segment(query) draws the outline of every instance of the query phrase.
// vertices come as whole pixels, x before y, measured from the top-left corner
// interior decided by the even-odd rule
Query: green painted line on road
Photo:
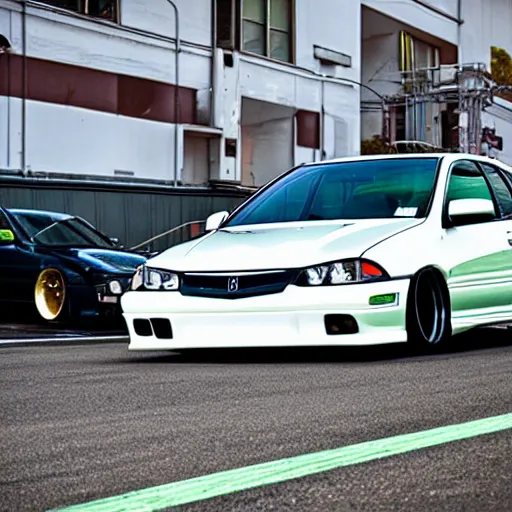
[[[320,452],[308,454],[235,469],[131,492],[121,495],[60,509],[61,511],[112,512],[151,512],[263,486],[282,482],[339,468],[371,461],[455,441],[506,430],[512,428],[512,413],[489,418],[371,441]]]

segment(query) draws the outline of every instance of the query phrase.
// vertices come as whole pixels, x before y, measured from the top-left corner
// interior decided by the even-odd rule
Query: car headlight
[[[132,279],[131,286],[131,290],[139,290],[141,289],[155,291],[159,290],[166,291],[171,291],[178,290],[180,282],[179,277],[177,274],[164,270],[152,268],[145,266],[138,267]]]
[[[376,264],[365,260],[353,259],[329,263],[308,268],[303,270],[300,274],[295,284],[299,286],[313,286],[338,285],[364,282],[389,278],[386,272]]]
[[[108,288],[111,294],[114,295],[122,295],[123,291],[123,290],[122,286],[120,282],[116,280],[115,280],[108,282]]]

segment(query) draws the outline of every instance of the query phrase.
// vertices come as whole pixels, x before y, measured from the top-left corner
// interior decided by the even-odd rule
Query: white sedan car
[[[254,194],[230,214],[221,212],[208,217],[206,235],[174,247],[148,260],[133,278],[131,290],[122,297],[122,306],[129,331],[131,350],[149,350],[226,347],[369,345],[408,341],[425,347],[442,344],[453,335],[477,326],[512,320],[512,170],[495,160],[466,154],[408,154],[349,158],[307,164],[284,173]]]

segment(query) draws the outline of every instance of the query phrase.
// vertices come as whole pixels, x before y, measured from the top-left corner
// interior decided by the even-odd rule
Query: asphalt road
[[[393,349],[200,352],[177,354],[128,352],[125,344],[14,347],[0,348],[0,511],[42,511],[224,470],[400,434],[488,417],[512,412],[512,331],[484,330],[469,338],[461,338],[453,351],[437,355],[408,355],[401,347]],[[187,511],[273,510],[342,511],[360,510],[461,511],[512,511],[512,430],[499,432],[212,499],[180,507]]]

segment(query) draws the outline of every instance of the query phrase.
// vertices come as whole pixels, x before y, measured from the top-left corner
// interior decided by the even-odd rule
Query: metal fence
[[[95,187],[82,183],[62,185],[49,182],[31,183],[28,179],[21,182],[0,180],[0,205],[9,208],[27,208],[62,212],[80,216],[84,218],[110,237],[116,237],[126,247],[131,247],[182,224],[198,220],[204,220],[212,213],[224,210],[230,211],[247,197],[248,193],[199,189],[167,189],[147,187],[136,188],[104,186]],[[192,233],[190,228],[175,231],[154,241],[151,245],[151,251],[159,251],[189,239]]]

